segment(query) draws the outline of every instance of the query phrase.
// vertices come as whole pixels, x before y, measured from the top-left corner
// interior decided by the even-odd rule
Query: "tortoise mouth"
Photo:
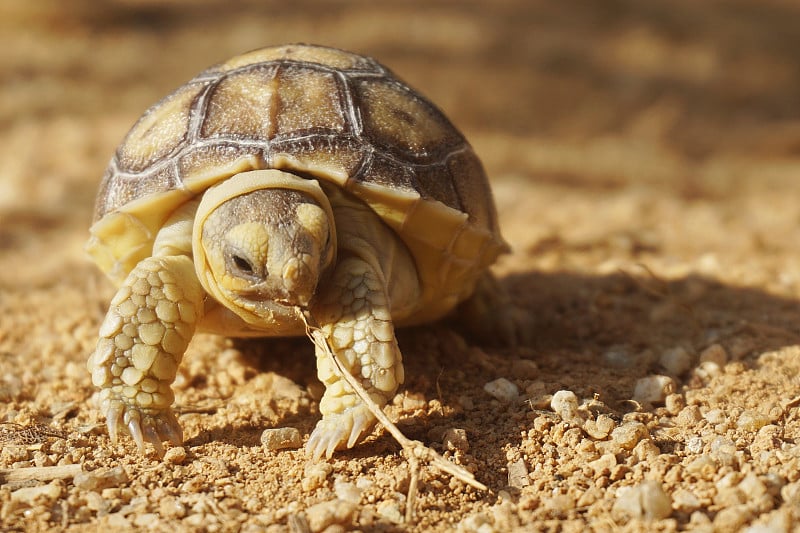
[[[244,292],[229,293],[229,301],[257,316],[272,320],[281,319],[297,319],[308,304],[301,302],[299,298],[291,297],[293,296],[276,298],[259,291],[248,291]]]

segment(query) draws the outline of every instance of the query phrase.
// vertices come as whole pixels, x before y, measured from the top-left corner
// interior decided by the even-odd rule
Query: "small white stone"
[[[673,495],[673,507],[677,510],[683,512],[690,513],[700,508],[701,507],[701,503],[698,497],[691,491],[684,489],[677,489]]]
[[[515,401],[519,395],[519,390],[516,385],[505,378],[500,378],[484,384],[484,390],[494,398],[502,402],[509,403]]]
[[[678,376],[688,371],[692,363],[692,356],[682,347],[678,346],[664,351],[661,355],[659,361],[660,365],[671,375]]]
[[[649,520],[658,520],[666,518],[672,513],[672,502],[670,497],[664,490],[659,482],[654,480],[645,480],[637,485],[619,490],[612,511],[626,515],[631,518]]]
[[[724,366],[728,361],[728,354],[724,347],[716,343],[709,346],[700,353],[699,360],[701,363],[708,362],[713,362],[720,366]]]
[[[21,488],[11,493],[11,500],[25,505],[32,506],[38,503],[42,503],[49,506],[61,496],[61,488],[55,485],[48,484],[39,486]]]
[[[673,393],[675,389],[675,384],[672,378],[668,376],[658,375],[651,375],[638,379],[635,385],[633,396],[633,400],[640,403],[659,404],[664,403],[667,395]]]
[[[110,469],[101,468],[93,471],[81,472],[75,475],[73,479],[74,486],[83,490],[96,490],[123,485],[129,481],[127,474],[121,466]]]
[[[377,513],[382,517],[393,523],[398,524],[402,523],[404,520],[404,516],[397,501],[388,500],[380,503],[377,507]]]
[[[351,502],[336,499],[322,502],[309,507],[305,512],[309,528],[314,533],[322,531],[332,525],[341,525],[348,526],[351,524],[357,505]]]
[[[703,441],[701,437],[697,436],[691,436],[686,442],[686,451],[693,454],[698,454],[702,452],[703,448]]]
[[[711,361],[702,361],[694,371],[694,374],[701,379],[705,380],[709,380],[722,374],[721,366],[715,362]]]
[[[361,499],[362,490],[352,483],[339,481],[338,478],[334,483],[334,492],[338,499],[356,504],[359,504]]]
[[[728,415],[722,409],[716,408],[709,411],[705,413],[704,418],[711,424],[715,425],[724,423],[728,421]]]
[[[588,463],[588,465],[594,472],[596,478],[610,473],[610,472],[617,464],[616,456],[612,453],[606,453],[597,459]]]
[[[555,393],[552,398],[550,404],[553,411],[566,421],[572,420],[576,418],[578,413],[578,399],[574,392],[567,390],[560,390]]]
[[[185,448],[181,446],[177,446],[179,447],[174,447],[167,450],[164,456],[164,462],[171,464],[181,464],[185,461],[187,456]]]
[[[612,440],[622,448],[627,450],[631,450],[643,439],[649,437],[649,432],[644,424],[637,422],[627,422],[616,428],[611,432]]]
[[[264,430],[261,435],[261,444],[271,451],[286,449],[296,449],[300,447],[302,443],[301,435],[297,428],[287,427],[282,428],[274,428]]]
[[[738,427],[749,432],[756,432],[769,423],[770,422],[770,418],[755,411],[746,410],[740,414],[737,423]]]
[[[507,467],[508,475],[508,485],[517,488],[522,489],[530,484],[530,480],[528,477],[528,469],[523,457],[513,462],[508,463]]]
[[[86,507],[96,512],[107,513],[110,507],[109,502],[98,493],[94,491],[87,491],[85,495]]]

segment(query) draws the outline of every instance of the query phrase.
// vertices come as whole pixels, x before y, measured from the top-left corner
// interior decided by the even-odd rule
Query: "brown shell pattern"
[[[279,167],[271,162],[283,155],[329,169],[340,169],[350,180],[363,181],[401,192],[417,192],[425,199],[437,200],[452,208],[467,213],[476,224],[486,227],[493,223],[492,202],[485,199],[488,189],[480,164],[461,135],[435,106],[395,78],[390,72],[371,59],[323,47],[290,46],[256,51],[209,69],[148,110],[129,133],[116,154],[97,199],[95,220],[135,199],[187,185],[197,171],[253,154],[268,168]]]

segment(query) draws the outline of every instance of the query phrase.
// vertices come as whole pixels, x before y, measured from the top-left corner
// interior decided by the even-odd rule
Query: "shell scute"
[[[455,148],[464,144],[464,139],[442,114],[439,110],[406,87],[388,78],[366,78],[357,80],[354,84],[354,94],[361,112],[364,134],[376,146],[383,150],[420,163],[437,161]]]
[[[258,140],[274,137],[275,128],[274,103],[276,90],[274,80],[274,68],[256,68],[232,74],[223,78],[210,89],[207,98],[205,113],[198,136],[205,139],[219,137]]]
[[[187,84],[163,100],[144,114],[130,131],[117,152],[117,158],[120,170],[127,172],[137,172],[145,169],[172,153],[186,138],[189,131],[189,118],[192,104],[204,88],[203,84]]]
[[[322,176],[328,176],[330,180],[341,186],[345,186],[348,180],[357,173],[364,160],[364,153],[362,144],[349,137],[318,135],[314,135],[299,139],[273,142],[269,167],[283,170]]]

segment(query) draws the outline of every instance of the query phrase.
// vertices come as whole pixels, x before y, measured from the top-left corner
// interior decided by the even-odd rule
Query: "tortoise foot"
[[[315,460],[319,460],[324,455],[329,459],[337,449],[352,448],[374,426],[375,418],[365,405],[359,404],[346,409],[341,413],[332,413],[325,415],[323,419],[318,422],[306,445],[306,453]]]
[[[105,414],[109,435],[114,443],[121,429],[128,432],[132,437],[141,453],[145,453],[145,443],[149,442],[153,445],[159,457],[164,457],[164,449],[162,441],[168,441],[175,445],[181,445],[183,441],[182,429],[171,408],[159,410],[144,409],[129,404],[122,399],[116,398],[102,399],[101,411]]]

